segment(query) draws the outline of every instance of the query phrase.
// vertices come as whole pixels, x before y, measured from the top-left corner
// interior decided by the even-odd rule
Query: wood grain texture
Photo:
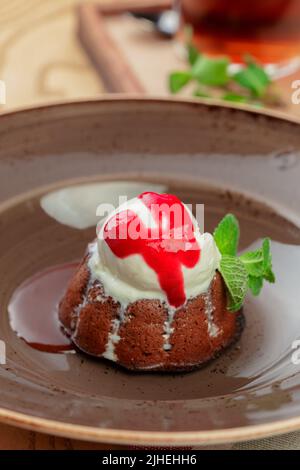
[[[78,9],[78,35],[81,42],[103,81],[106,91],[113,93],[125,93],[142,94],[146,92],[139,79],[131,68],[116,42],[112,38],[106,26],[105,17],[98,8],[93,5],[81,5]]]
[[[7,102],[3,110],[29,105],[38,104],[65,99],[92,97],[98,95],[104,90],[99,78],[79,45],[75,35],[76,21],[75,7],[79,1],[75,0],[19,0],[1,0],[0,5],[0,79],[6,81],[7,95]]]
[[[36,105],[56,101],[62,99],[86,98],[98,96],[105,92],[102,78],[91,65],[76,36],[76,30],[78,25],[77,6],[88,1],[70,0],[2,0],[0,4],[0,79],[7,83],[7,102],[5,106],[0,106],[0,110],[4,111],[26,105]],[[186,66],[176,41],[161,40],[145,23],[123,15],[107,18],[106,25],[109,34],[147,94],[168,96],[167,79],[169,72]],[[285,105],[280,111],[300,116],[300,106],[291,103],[292,81],[300,78],[300,72],[277,82],[280,92],[284,98]],[[152,5],[152,0],[120,0],[97,0],[100,8],[107,11],[111,8],[115,8],[122,2],[126,8],[132,8],[138,4],[148,7]],[[170,4],[170,0],[153,0],[160,3]]]
[[[132,69],[140,80],[149,95],[169,96],[167,77],[171,71],[185,69],[186,63],[181,45],[175,40],[171,41],[163,40],[142,22],[134,18],[127,16],[119,17],[113,16],[106,19],[107,27],[111,36],[119,46],[119,47]],[[282,106],[270,109],[290,115],[300,117],[300,105],[293,104],[291,99],[293,91],[292,86],[292,82],[300,78],[300,70],[293,74],[284,78],[277,80],[276,85],[277,91],[282,100]],[[186,96],[191,97],[191,90],[187,90],[179,96]]]

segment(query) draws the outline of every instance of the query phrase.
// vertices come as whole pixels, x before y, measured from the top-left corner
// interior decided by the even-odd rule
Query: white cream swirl
[[[160,286],[156,272],[148,266],[141,254],[135,254],[122,258],[116,257],[104,239],[103,234],[103,230],[108,220],[114,215],[128,209],[136,213],[141,220],[148,221],[149,226],[149,210],[139,198],[133,198],[108,216],[103,223],[98,235],[98,243],[91,245],[91,255],[89,261],[89,267],[94,278],[98,279],[103,285],[106,294],[111,296],[116,300],[120,302],[124,307],[132,302],[143,299],[157,299],[167,302],[167,296]],[[190,214],[193,220],[194,234],[201,251],[199,260],[193,268],[182,267],[186,299],[190,299],[207,291],[210,284],[219,266],[221,256],[212,235],[208,233],[201,234],[196,219]]]

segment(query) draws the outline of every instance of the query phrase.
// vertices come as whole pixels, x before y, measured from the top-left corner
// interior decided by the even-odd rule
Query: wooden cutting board
[[[87,3],[78,10],[79,23],[78,34],[81,41],[105,88],[110,92],[124,92],[140,94],[148,94],[158,96],[170,96],[167,84],[167,77],[171,71],[185,69],[186,63],[183,54],[182,47],[176,39],[172,40],[164,39],[153,31],[152,27],[146,22],[138,20],[127,14],[111,15],[103,14],[101,8],[94,4]],[[300,79],[300,69],[299,72],[277,81],[278,92],[282,101],[282,107],[271,108],[276,111],[297,116],[300,116],[300,105],[292,103],[292,95],[294,91],[292,85],[295,80]],[[186,93],[180,96],[190,96]]]
[[[5,106],[0,106],[0,111],[4,111],[22,106],[43,104],[59,100],[96,97],[106,93],[104,78],[93,65],[77,37],[79,21],[78,16],[78,7],[79,3],[89,7],[90,2],[75,0],[25,0],[1,0],[0,11],[0,80],[5,80],[7,87],[7,102]],[[127,68],[129,68],[145,94],[169,96],[166,77],[170,71],[185,66],[176,41],[163,40],[152,31],[146,24],[126,15],[105,16],[105,27]],[[148,9],[153,3],[168,6],[172,0],[94,0],[94,4],[107,12],[116,9],[120,4],[132,8],[140,5]],[[300,117],[300,105],[296,105],[291,102],[293,80],[300,79],[300,72],[279,81],[280,90],[286,105],[281,111]],[[115,61],[110,57],[110,64]],[[108,69],[106,76],[110,77]]]

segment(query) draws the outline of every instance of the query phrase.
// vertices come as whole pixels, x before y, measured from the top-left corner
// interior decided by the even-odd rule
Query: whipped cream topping
[[[91,255],[89,261],[89,265],[93,278],[99,279],[103,286],[106,294],[111,296],[124,307],[133,302],[144,299],[158,299],[165,302],[173,310],[181,306],[185,300],[192,298],[207,291],[218,267],[221,257],[212,235],[208,233],[201,234],[196,220],[187,207],[174,196],[160,195],[153,193],[143,193],[141,196],[134,198],[122,205],[105,219],[98,232],[98,242],[91,245]],[[144,251],[136,249],[127,250],[126,255],[117,256],[115,245],[119,248],[117,239],[117,245],[107,238],[107,233],[109,226],[122,226],[122,216],[126,213],[137,217],[140,223],[145,227],[155,229],[159,223],[163,227],[165,223],[164,218],[156,219],[150,210],[149,199],[159,201],[165,197],[164,201],[179,202],[182,207],[182,211],[186,211],[190,220],[191,232],[186,239],[186,231],[178,248],[171,243],[161,243],[153,248],[151,244],[156,243],[156,240],[148,240],[147,247],[150,251],[146,257]],[[182,296],[176,305],[170,302],[170,291],[181,288],[178,284],[178,276],[173,278],[173,260],[179,258],[183,260],[179,267],[179,274],[183,280],[184,300]],[[156,256],[157,250],[161,250],[158,254],[163,265],[165,255],[169,256],[162,271],[170,269],[170,272],[163,273],[169,284],[167,293],[165,281],[153,267],[152,258]],[[125,245],[129,240],[121,240]],[[178,227],[170,227],[175,231]],[[191,258],[186,258],[187,254]],[[166,230],[170,230],[169,226]]]

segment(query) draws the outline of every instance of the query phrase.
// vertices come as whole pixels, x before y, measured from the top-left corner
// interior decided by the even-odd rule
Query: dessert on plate
[[[221,221],[213,234],[201,233],[196,220],[187,206],[174,195],[146,192],[120,206],[106,218],[97,231],[97,239],[90,244],[59,305],[59,319],[65,331],[79,349],[90,355],[105,358],[131,370],[184,371],[201,366],[217,356],[227,347],[239,338],[244,325],[242,307],[246,292],[249,287],[254,295],[259,295],[264,279],[274,283],[274,276],[272,271],[269,239],[264,239],[261,249],[238,256],[239,225],[235,217],[229,214]]]

